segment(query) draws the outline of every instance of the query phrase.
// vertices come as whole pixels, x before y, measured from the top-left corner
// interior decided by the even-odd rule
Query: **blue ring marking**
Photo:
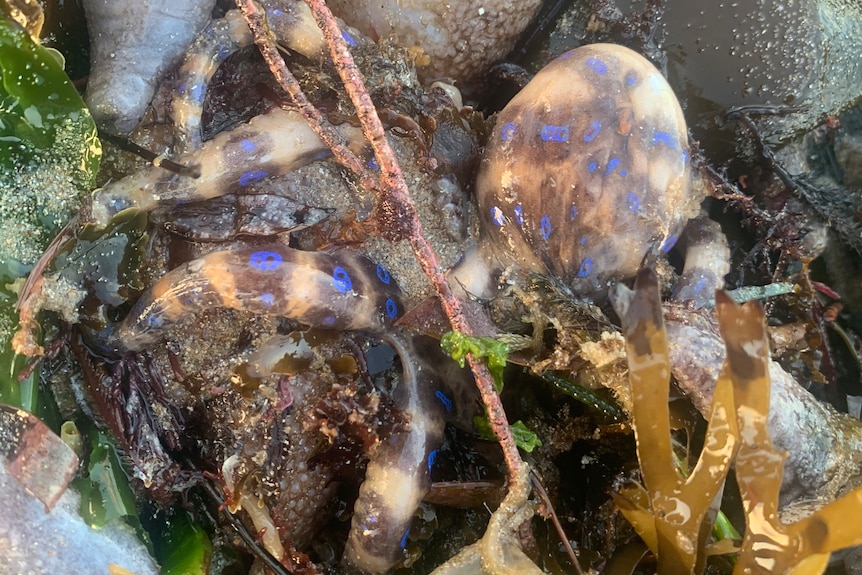
[[[590,173],[594,173],[598,166],[596,162],[595,161],[591,161],[588,165],[588,169]]]
[[[225,60],[230,56],[231,52],[226,46],[219,46],[217,56],[219,60],[223,62]]]
[[[164,318],[157,314],[153,314],[148,316],[145,322],[147,327],[152,328],[157,328],[161,327],[164,323]]]
[[[569,134],[569,127],[562,125],[543,125],[541,132],[541,137],[542,141],[549,141],[565,143],[568,142]]]
[[[260,180],[268,176],[270,174],[264,170],[251,170],[242,174],[239,179],[239,183],[241,186],[245,186]]]
[[[576,50],[570,50],[566,52],[557,57],[555,60],[563,60],[571,58],[574,54]]]
[[[435,397],[439,399],[443,405],[447,413],[451,412],[453,405],[452,401],[444,392],[440,390],[435,390]]]
[[[576,275],[581,278],[584,278],[590,275],[593,265],[591,258],[587,257],[582,262]]]
[[[258,251],[251,254],[249,258],[249,265],[262,271],[271,271],[277,269],[282,265],[283,261],[281,254],[270,251]]]
[[[671,236],[664,240],[661,246],[660,250],[664,253],[669,252],[678,240],[678,236]]]
[[[508,122],[501,127],[500,133],[500,137],[502,141],[508,141],[512,139],[516,133],[517,127],[514,123]]]
[[[272,293],[267,292],[260,294],[258,299],[263,305],[267,307],[271,307],[275,302],[275,297]]]
[[[398,312],[398,308],[396,304],[392,298],[388,298],[385,303],[385,311],[388,317],[391,319],[397,316]]]
[[[582,139],[586,142],[592,142],[599,133],[601,129],[601,119],[594,119],[590,124],[588,130],[584,134]]]
[[[257,148],[256,144],[252,141],[248,139],[242,139],[240,144],[244,151],[248,152],[252,152]]]
[[[279,8],[268,8],[268,13],[272,16],[278,17],[282,15],[283,14],[283,10]]]
[[[694,287],[693,290],[695,293],[699,293],[705,286],[707,282],[706,278],[702,277],[697,283]]]
[[[387,285],[390,284],[391,277],[387,269],[379,263],[376,267],[376,274],[380,281]]]
[[[353,47],[357,46],[357,43],[353,36],[346,31],[342,31],[341,35],[343,39],[349,46]]]
[[[682,152],[683,164],[688,163],[689,159],[689,155],[687,151],[683,149]]]
[[[610,175],[620,162],[620,159],[616,157],[610,159],[607,166],[605,173],[605,175]]]
[[[634,192],[628,192],[626,196],[626,202],[627,208],[633,212],[637,212],[640,206],[640,202],[638,198]]]
[[[437,451],[436,449],[431,451],[428,455],[427,460],[427,466],[429,474],[433,471],[432,470],[437,455]]]
[[[190,97],[195,101],[199,103],[203,101],[204,93],[204,86],[201,82],[200,84],[196,84],[191,88],[190,93]]]
[[[521,226],[524,224],[523,210],[522,206],[519,204],[514,207],[514,215],[516,223]]]
[[[332,315],[324,317],[321,321],[321,325],[325,327],[329,327],[334,325],[335,324],[337,320],[336,316]]]
[[[607,71],[607,65],[601,60],[595,57],[589,57],[586,62],[587,66],[594,72],[600,75],[604,75]]]
[[[634,85],[638,82],[638,78],[636,73],[632,72],[630,72],[626,77],[626,84],[630,86]]]
[[[183,81],[177,86],[176,90],[178,94],[184,94],[186,90],[187,86],[185,81]]]
[[[581,237],[580,244],[582,245],[586,245],[588,241],[588,237],[585,235]]]
[[[129,198],[123,198],[117,197],[113,198],[108,202],[111,209],[115,212],[120,212],[133,204]]]
[[[570,221],[573,220],[577,217],[578,213],[578,209],[577,205],[572,205],[570,212]]]
[[[347,271],[340,266],[335,266],[332,274],[334,287],[341,293],[346,293],[352,289],[352,281]]]
[[[366,163],[367,166],[371,169],[375,170],[379,170],[380,168],[379,164],[377,163],[376,159],[373,155]]]
[[[505,220],[503,214],[502,210],[497,206],[492,206],[491,210],[490,210],[493,223],[498,226],[502,226]]]
[[[400,548],[403,550],[406,546],[412,525],[410,526],[408,526],[408,527],[400,541]]]
[[[621,169],[620,174],[623,178],[624,177],[627,175],[627,170],[625,169]]]
[[[540,224],[542,235],[545,240],[548,240],[552,230],[551,222],[549,217],[546,213],[541,219]]]
[[[676,148],[676,139],[671,133],[658,130],[654,130],[651,145],[656,145],[659,143],[664,143],[671,148]]]

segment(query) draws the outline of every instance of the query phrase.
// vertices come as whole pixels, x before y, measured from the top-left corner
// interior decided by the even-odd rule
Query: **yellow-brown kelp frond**
[[[619,284],[612,296],[613,304],[622,321],[625,335],[633,404],[632,420],[636,435],[638,455],[646,493],[636,487],[625,490],[617,500],[622,512],[654,552],[658,562],[658,572],[662,574],[687,574],[700,571],[704,564],[707,538],[715,516],[731,460],[736,450],[738,434],[735,417],[729,407],[733,405],[733,391],[725,369],[717,385],[705,446],[693,471],[687,478],[681,474],[675,462],[671,444],[668,403],[670,367],[659,293],[655,274],[649,269],[639,273],[634,292]]]
[[[721,333],[727,348],[727,358],[721,375],[732,379],[741,444],[736,461],[736,473],[745,512],[747,527],[735,573],[740,575],[757,573],[806,575],[823,573],[832,551],[862,543],[862,527],[856,519],[862,511],[862,488],[856,489],[804,519],[789,525],[782,524],[777,517],[779,492],[783,474],[784,454],[775,449],[767,430],[767,416],[769,409],[770,383],[768,368],[769,352],[763,309],[754,301],[738,307],[723,291],[716,295],[717,311]]]

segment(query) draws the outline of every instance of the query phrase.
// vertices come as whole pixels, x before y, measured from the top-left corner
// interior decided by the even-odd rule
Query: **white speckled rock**
[[[540,0],[478,0],[451,2],[442,2],[434,0],[383,0],[359,4],[354,0],[331,0],[327,5],[348,23],[373,38],[395,37],[398,43],[407,48],[416,48],[418,73],[425,80],[451,78],[467,84],[473,81],[490,65],[504,57],[532,18],[540,4]]]

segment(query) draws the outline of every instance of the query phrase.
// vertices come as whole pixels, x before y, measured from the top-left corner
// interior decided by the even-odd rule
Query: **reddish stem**
[[[345,142],[306,99],[277,49],[275,39],[265,23],[263,15],[251,0],[236,0],[254,36],[256,43],[278,82],[292,98],[313,129],[325,143],[331,147],[337,161],[355,173],[365,188],[374,191],[377,197],[376,217],[381,231],[389,241],[407,239],[418,262],[436,290],[453,330],[469,335],[473,333],[462,311],[461,302],[453,292],[434,251],[424,234],[399,164],[386,138],[385,131],[336,21],[323,0],[305,0],[324,35],[334,64],[356,109],[363,131],[371,146],[381,172],[379,187],[359,160],[346,146]],[[519,471],[523,463],[509,428],[508,421],[487,367],[469,354],[468,361],[483,399],[492,428],[500,443],[507,466],[510,483],[519,482]]]

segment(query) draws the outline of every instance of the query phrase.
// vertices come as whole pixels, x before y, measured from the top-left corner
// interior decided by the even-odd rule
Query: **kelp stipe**
[[[633,404],[632,420],[637,442],[637,449],[645,490],[639,486],[629,486],[615,496],[619,509],[658,558],[658,573],[677,575],[701,571],[706,560],[705,548],[712,524],[716,516],[730,462],[736,451],[738,434],[731,407],[733,398],[731,385],[724,373],[717,385],[705,446],[691,474],[685,478],[676,465],[671,444],[668,401],[670,377],[670,365],[656,275],[650,269],[639,273],[634,291],[620,284],[612,294],[612,302],[622,321],[625,336]]]
[[[667,401],[670,368],[658,289],[653,271],[640,271],[634,291],[619,285],[611,296],[624,328],[634,404],[632,417],[644,486],[627,487],[614,497],[622,512],[657,557],[657,571],[661,574],[701,573],[708,551],[708,538],[729,466],[734,462],[746,520],[746,530],[733,575],[770,574],[816,575],[824,571],[832,551],[862,544],[862,526],[852,519],[862,512],[862,487],[852,491],[804,519],[785,526],[778,518],[778,505],[785,455],[774,448],[767,430],[770,391],[769,352],[764,313],[758,302],[737,305],[723,292],[716,292],[716,308],[721,334],[728,352],[717,382],[703,451],[690,477],[682,477],[672,456]]]

